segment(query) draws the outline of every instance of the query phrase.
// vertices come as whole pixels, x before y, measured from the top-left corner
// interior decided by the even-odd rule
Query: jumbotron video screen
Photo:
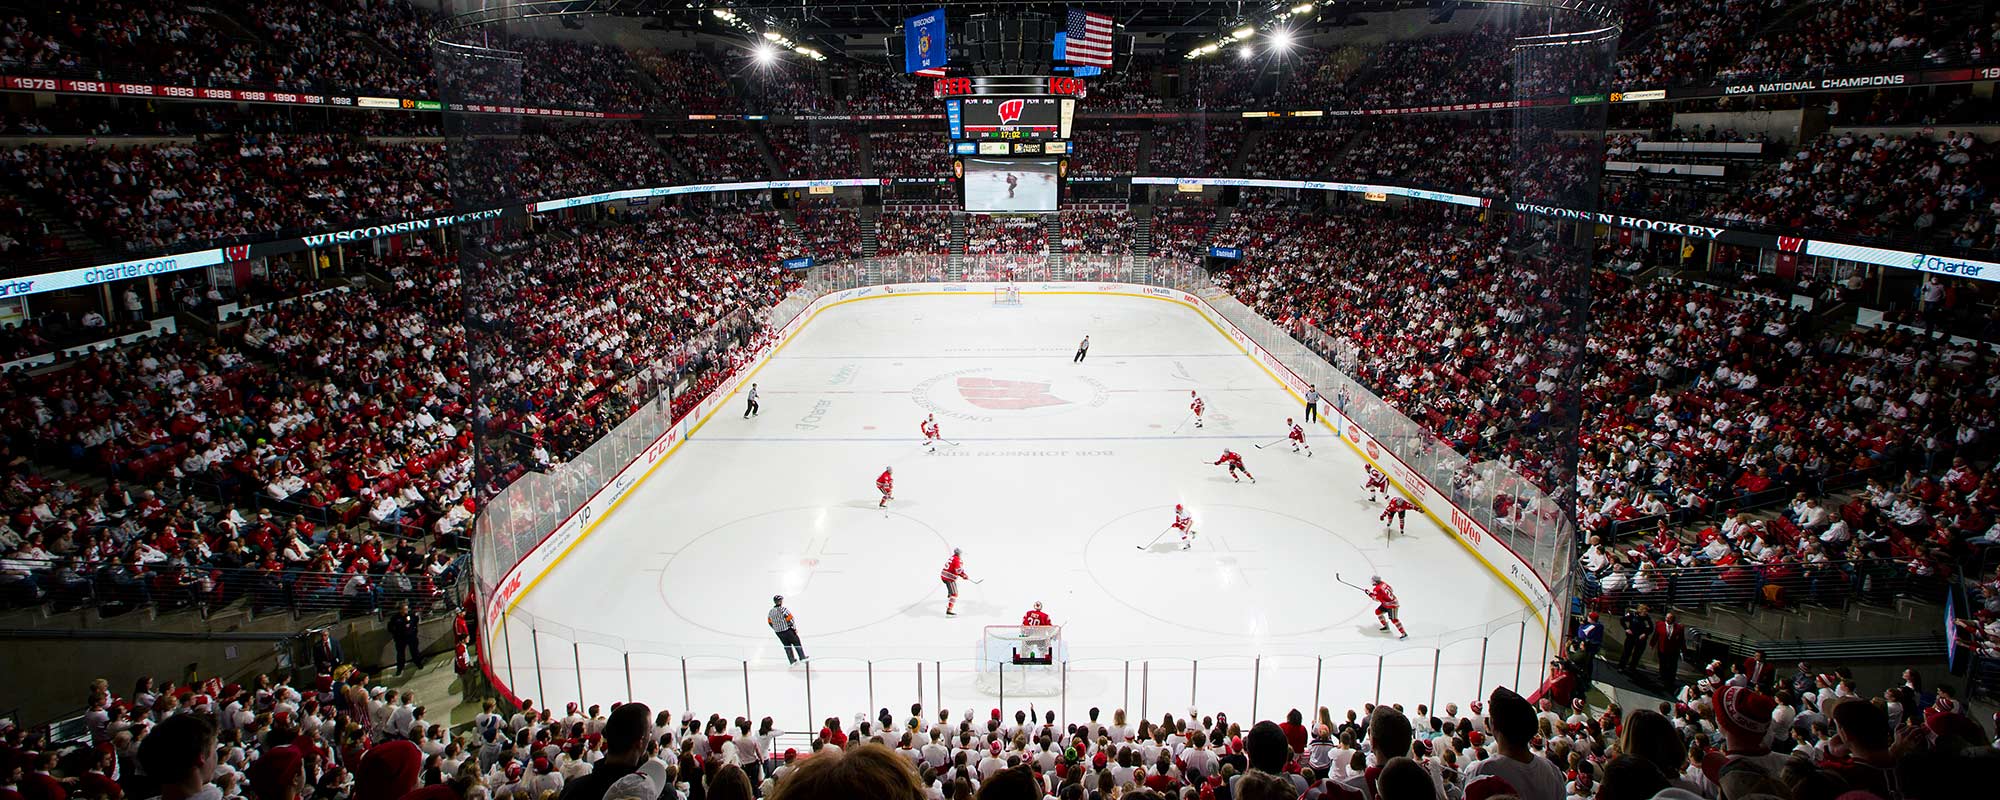
[[[964,208],[973,213],[1051,213],[1057,211],[1060,161],[1056,159],[994,159],[966,158],[961,162],[964,166]]]

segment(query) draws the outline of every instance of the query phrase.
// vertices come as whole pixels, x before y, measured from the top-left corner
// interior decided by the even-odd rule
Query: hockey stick
[[[1334,575],[1336,581],[1367,594],[1368,590],[1350,582],[1345,581],[1337,571]]]
[[[1190,411],[1171,432],[1174,433],[1178,433],[1193,416],[1193,412]]]
[[[1262,449],[1269,446],[1272,446],[1287,440],[1290,437],[1281,437],[1280,439],[1264,444],[1254,444],[1253,446],[1258,449]]]
[[[1142,551],[1149,550],[1168,530],[1175,530],[1171,525],[1160,532],[1145,545],[1134,547]]]

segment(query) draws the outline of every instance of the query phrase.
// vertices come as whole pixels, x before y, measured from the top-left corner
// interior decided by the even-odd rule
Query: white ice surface
[[[559,708],[570,700],[609,704],[633,694],[656,709],[773,717],[787,730],[817,729],[820,718],[878,709],[997,707],[970,679],[982,625],[1014,624],[1036,600],[1063,626],[1070,662],[1067,699],[1034,701],[1071,717],[1092,706],[1181,715],[1189,708],[1270,717],[1318,703],[1342,709],[1375,699],[1413,704],[1473,699],[1486,686],[1540,673],[1539,620],[1521,634],[1522,601],[1427,517],[1412,513],[1407,532],[1389,539],[1362,489],[1362,461],[1323,426],[1307,427],[1311,459],[1279,443],[1287,416],[1302,419],[1300,402],[1193,310],[1157,299],[1025,294],[1023,307],[995,308],[989,292],[855,301],[824,310],[757,373],[762,415],[743,420],[741,394],[712,417],[522,600],[495,649],[495,670],[520,694]],[[1360,583],[1377,573],[1396,586],[1410,639],[1378,631],[1369,600],[1333,577]],[[775,593],[794,611],[811,663],[809,717],[806,667],[789,667],[764,618]],[[948,619],[938,571],[956,546],[979,585],[963,584],[957,617]],[[1172,520],[1175,503],[1188,504],[1201,536],[1185,553],[1172,533],[1139,550]],[[1213,462],[1225,446],[1241,453],[1259,481],[1235,483]],[[934,412],[950,444],[925,453],[917,423]],[[886,465],[896,472],[895,500],[880,512],[873,481]],[[1185,423],[1190,389],[1208,402],[1206,427]],[[1084,364],[1071,363],[1075,344],[1088,333],[1093,347]]]

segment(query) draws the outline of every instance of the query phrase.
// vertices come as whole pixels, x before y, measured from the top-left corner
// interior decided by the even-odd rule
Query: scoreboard
[[[1068,140],[1075,111],[1075,99],[1066,97],[1019,97],[990,95],[953,98],[946,100],[946,115],[952,141],[1031,140]]]

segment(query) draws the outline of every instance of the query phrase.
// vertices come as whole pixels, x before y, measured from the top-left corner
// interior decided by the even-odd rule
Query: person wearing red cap
[[[1742,761],[1751,762],[1769,776],[1778,777],[1789,758],[1788,754],[1774,753],[1768,746],[1771,718],[1776,702],[1770,697],[1745,687],[1729,685],[1720,692],[1714,705],[1714,715],[1726,742],[1726,755],[1711,765],[1719,770],[1724,764]]]
[[[353,800],[397,800],[418,787],[423,759],[422,753],[415,744],[406,740],[391,740],[374,746],[365,751],[356,765]]]
[[[250,765],[248,772],[250,786],[260,800],[294,800],[303,794],[305,787],[302,753],[294,747],[282,746],[269,749]]]

